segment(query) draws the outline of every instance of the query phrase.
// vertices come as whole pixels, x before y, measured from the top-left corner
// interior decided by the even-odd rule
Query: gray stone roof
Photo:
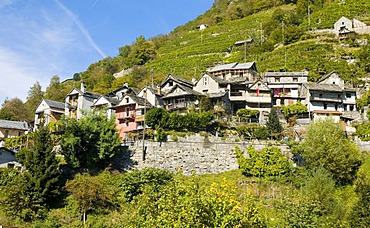
[[[202,95],[202,94],[188,87],[180,85],[177,84],[177,85],[172,88],[167,94],[168,95],[166,95],[162,97],[163,99],[168,98],[175,97],[179,96],[175,94],[170,94],[178,87],[180,88],[188,94],[185,95]],[[182,94],[181,96],[183,96]]]
[[[171,79],[175,81],[180,84],[184,84],[188,86],[192,86],[194,85],[193,82],[190,81],[186,79],[175,76],[176,75],[169,74],[166,78],[159,86],[163,86],[169,79]]]
[[[318,79],[317,83],[319,83],[330,77],[331,75],[336,74],[334,71],[331,72],[325,75]]]
[[[65,107],[65,106],[64,102],[60,102],[46,99],[43,99],[50,108],[64,109]]]
[[[266,76],[269,77],[301,77],[305,76],[306,77],[308,76],[308,72],[307,71],[304,71],[300,72],[266,72]]]
[[[252,68],[255,63],[255,62],[240,63],[240,64],[236,62],[237,63],[233,63],[221,65],[215,67],[210,70],[209,72],[215,72],[223,70],[227,70],[244,69],[248,69]]]
[[[27,122],[14,121],[6,120],[0,120],[0,128],[9,129],[23,130],[25,131],[29,129]]]
[[[343,90],[336,84],[318,84],[314,83],[316,84],[308,84],[309,91],[310,90],[318,91],[322,91],[339,92],[343,92]]]

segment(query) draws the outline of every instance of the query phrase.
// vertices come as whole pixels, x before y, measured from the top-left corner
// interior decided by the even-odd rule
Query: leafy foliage
[[[291,165],[288,159],[284,156],[279,148],[275,147],[266,147],[260,151],[255,150],[251,145],[247,151],[249,158],[244,157],[243,152],[236,146],[236,154],[239,166],[239,167],[244,175],[252,177],[259,177],[274,178],[282,176],[290,172]]]
[[[35,133],[33,143],[29,148],[25,148],[20,151],[17,157],[27,171],[18,176],[14,181],[7,185],[6,195],[3,203],[6,205],[7,214],[14,215],[22,219],[27,221],[42,217],[47,209],[52,205],[55,198],[59,193],[59,178],[58,163],[56,159],[49,133],[46,128],[41,128]]]
[[[332,120],[328,120],[324,121],[316,121],[310,124],[306,133],[304,142],[302,144],[303,154],[306,164],[310,167],[322,167],[329,171],[333,176],[333,177],[338,183],[343,184],[347,183],[353,180],[355,174],[361,163],[361,154],[357,146],[346,137],[345,133],[339,124],[336,123]]]
[[[213,112],[190,112],[184,115],[179,114],[174,112],[169,114],[168,111],[162,108],[153,108],[147,112],[145,118],[146,118],[146,122],[150,127],[157,128],[171,129],[180,130],[192,130],[197,131],[202,129],[206,129],[210,126],[213,119]]]
[[[269,131],[270,135],[271,136],[276,139],[280,137],[282,130],[283,130],[281,125],[279,119],[278,115],[275,109],[276,108],[271,108],[271,110],[269,114],[267,124],[266,124]]]
[[[62,139],[60,143],[61,147],[61,152],[64,156],[68,165],[74,168],[100,169],[108,165],[109,160],[117,154],[120,150],[120,140],[116,131],[116,127],[113,120],[108,120],[106,116],[101,114],[93,113],[83,117],[79,120],[73,119],[65,119],[64,122]]]

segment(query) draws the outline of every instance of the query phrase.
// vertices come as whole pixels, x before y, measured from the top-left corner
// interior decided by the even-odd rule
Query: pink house
[[[132,140],[130,137],[129,132],[140,132],[143,130],[144,120],[144,111],[150,109],[152,106],[145,98],[139,97],[133,93],[129,93],[122,97],[122,98],[118,105],[112,107],[115,111],[115,118],[116,126],[119,132],[120,138],[123,140]]]

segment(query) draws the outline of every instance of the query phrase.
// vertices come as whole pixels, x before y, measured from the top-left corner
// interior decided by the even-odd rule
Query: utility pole
[[[144,93],[144,111],[143,128],[143,137],[142,148],[143,152],[142,156],[142,160],[145,161],[146,150],[145,147],[145,133],[146,125],[145,121],[146,109],[147,93],[147,88],[148,86],[146,82],[146,85]]]

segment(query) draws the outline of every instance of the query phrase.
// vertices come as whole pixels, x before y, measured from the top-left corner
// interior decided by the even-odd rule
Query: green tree
[[[67,191],[71,194],[72,200],[78,204],[81,211],[83,215],[83,222],[86,223],[86,215],[89,210],[96,210],[100,208],[110,206],[113,196],[114,196],[112,186],[107,184],[105,179],[104,179],[99,176],[92,176],[89,174],[85,173],[83,174],[77,174],[74,179],[67,181],[65,186]]]
[[[154,45],[152,42],[145,40],[144,36],[139,36],[131,47],[131,49],[127,57],[131,62],[131,66],[136,65],[143,65],[147,62],[152,59],[154,59],[156,53]]]
[[[96,169],[104,168],[109,162],[120,150],[120,139],[117,133],[116,126],[113,119],[110,120],[104,115],[96,113],[91,113],[78,120],[74,119],[65,119],[64,122],[62,139],[60,143],[61,147],[61,151],[65,158],[67,164],[74,168],[86,168],[91,169],[98,168]]]
[[[42,90],[42,88],[38,81],[29,89],[27,99],[25,103],[25,104],[31,114],[33,114],[36,110],[37,106],[39,105],[43,98],[44,93]]]
[[[154,129],[158,128],[156,127],[160,127],[164,128],[167,124],[167,119],[169,118],[169,114],[168,111],[162,108],[153,108],[148,111],[147,111],[145,116],[146,124]]]
[[[33,113],[30,113],[28,109],[21,99],[17,98],[13,98],[9,100],[5,100],[0,111],[0,116],[3,117],[8,120],[17,121],[32,121],[33,119]]]
[[[48,86],[46,89],[44,97],[51,100],[57,101],[64,102],[65,96],[69,93],[73,86],[74,85],[69,85],[66,83],[64,84],[60,83],[60,79],[59,76],[56,75],[52,77]]]
[[[347,183],[353,180],[358,169],[361,163],[361,153],[357,146],[347,138],[340,124],[334,122],[333,120],[329,119],[330,120],[316,121],[310,124],[305,135],[305,138],[302,144],[303,153],[302,154],[305,160],[307,166],[313,168],[318,167],[322,167],[332,173],[333,177],[338,183],[343,184]]]
[[[35,133],[30,147],[21,149],[17,156],[18,159],[24,167],[26,171],[12,184],[8,186],[9,193],[8,193],[5,201],[7,212],[28,221],[44,216],[45,211],[55,203],[55,198],[59,193],[59,177],[58,164],[53,147],[50,134],[46,128],[42,127]]]
[[[244,175],[254,177],[262,177],[273,178],[283,176],[290,172],[291,165],[287,157],[284,156],[279,148],[275,147],[266,147],[260,151],[257,151],[254,147],[250,146],[247,151],[249,158],[244,157],[242,151],[236,146],[236,155],[239,167]]]
[[[275,108],[271,108],[271,110],[269,114],[267,124],[266,124],[270,134],[270,136],[276,139],[278,139],[280,136],[283,129],[279,120],[279,118]]]

